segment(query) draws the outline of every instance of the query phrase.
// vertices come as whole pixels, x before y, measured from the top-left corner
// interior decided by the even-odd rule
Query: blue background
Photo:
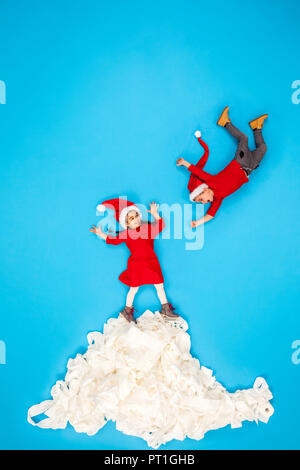
[[[247,122],[262,113],[270,113],[264,132],[269,152],[249,183],[225,201],[216,218],[205,227],[204,249],[195,252],[185,250],[185,240],[156,240],[156,250],[164,272],[168,297],[189,323],[193,353],[202,364],[213,369],[217,379],[231,391],[251,386],[257,376],[265,376],[274,395],[275,413],[268,424],[245,423],[241,429],[226,428],[208,433],[202,441],[172,441],[160,449],[210,449],[299,448],[299,388],[300,366],[292,363],[292,342],[299,338],[299,149],[300,106],[292,103],[292,82],[300,78],[299,61],[299,2],[249,1],[114,1],[29,1],[0,2],[0,79],[5,81],[7,89],[6,104],[0,106],[1,163],[0,208],[1,321],[0,336],[7,348],[7,365],[0,365],[0,447],[10,449],[144,449],[148,446],[140,439],[117,432],[114,423],[109,423],[94,437],[78,434],[71,427],[57,431],[34,428],[25,421],[28,407],[50,397],[50,387],[65,374],[67,359],[86,349],[86,334],[94,329],[102,330],[104,322],[123,307],[126,289],[117,279],[128,258],[126,247],[108,247],[88,231],[90,225],[99,221],[95,214],[96,204],[109,197],[126,194],[135,202],[188,203],[187,172],[174,164],[179,155],[195,163],[201,154],[201,148],[192,134],[200,127],[211,152],[206,171],[217,172],[231,160],[236,148],[235,140],[215,123],[223,107],[229,103],[232,121],[254,140]],[[149,286],[139,291],[136,307],[141,314],[146,308],[157,309],[159,305],[154,289]]]

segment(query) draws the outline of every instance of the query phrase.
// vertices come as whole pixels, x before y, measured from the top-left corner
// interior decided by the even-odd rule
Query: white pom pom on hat
[[[201,133],[198,129],[194,134],[196,138],[200,138],[201,137]]]
[[[101,212],[101,213],[106,211],[107,208],[104,206],[106,205],[100,204],[96,207],[97,212]]]

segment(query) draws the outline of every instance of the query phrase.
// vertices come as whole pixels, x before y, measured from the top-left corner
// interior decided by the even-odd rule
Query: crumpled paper
[[[180,317],[174,322],[164,320],[158,312],[154,314],[148,310],[137,319],[137,324],[129,323],[123,318],[110,318],[104,326],[103,333],[97,332],[90,333],[87,337],[89,345],[84,355],[77,354],[75,358],[68,361],[65,380],[56,382],[51,391],[52,399],[33,406],[28,411],[28,423],[43,428],[65,428],[68,422],[73,426],[76,432],[94,435],[110,420],[115,421],[117,429],[123,433],[140,437],[145,440],[150,447],[155,448],[173,439],[182,440],[188,437],[192,439],[202,439],[207,431],[220,428],[230,424],[233,428],[240,427],[245,420],[267,423],[274,410],[269,401],[272,395],[265,380],[260,377],[256,379],[252,388],[229,393],[213,376],[213,371],[200,365],[199,361],[190,354],[190,337],[187,332],[188,324]],[[43,413],[48,417],[36,423],[32,418]]]

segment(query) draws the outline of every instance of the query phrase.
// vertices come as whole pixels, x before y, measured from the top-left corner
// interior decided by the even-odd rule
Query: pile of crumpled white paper
[[[229,424],[233,427],[240,427],[243,421],[262,421],[266,423],[274,411],[269,401],[272,395],[265,380],[261,377],[255,380],[253,388],[230,393],[212,376],[212,370],[200,365],[199,361],[190,355],[190,337],[187,331],[188,325],[180,316],[177,322],[165,321],[158,312],[154,314],[148,310],[134,323],[128,323],[124,318],[110,318],[104,326],[103,333],[97,332],[90,333],[87,337],[89,345],[87,351],[68,361],[65,380],[57,382],[51,390],[52,399],[31,407],[28,412],[28,420],[31,424],[44,428],[65,428],[69,421],[76,431],[92,435],[96,433],[110,420],[115,421],[117,429],[127,434],[143,438],[151,448],[156,448],[173,439],[183,440],[187,437],[194,439],[201,439],[207,431],[220,428]],[[35,423],[32,418],[43,413],[48,417]]]

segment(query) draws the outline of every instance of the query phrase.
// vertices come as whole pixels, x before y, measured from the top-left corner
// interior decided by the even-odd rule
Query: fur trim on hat
[[[209,188],[207,187],[209,186],[204,183],[194,189],[190,194],[190,201],[194,202],[195,197],[196,197],[202,193],[204,189]]]
[[[123,228],[127,228],[126,219],[126,217],[129,212],[134,210],[135,211],[142,217],[142,214],[139,208],[135,205],[131,205],[126,207],[120,212],[119,218],[119,222],[120,224]]]

